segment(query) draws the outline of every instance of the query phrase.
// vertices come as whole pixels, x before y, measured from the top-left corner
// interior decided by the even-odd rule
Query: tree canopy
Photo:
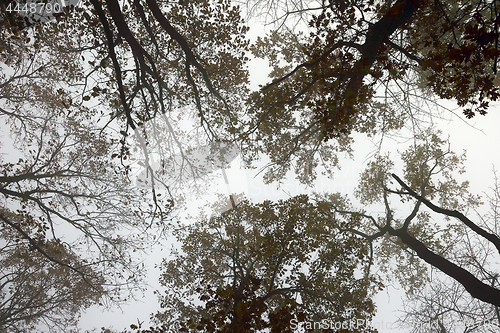
[[[94,271],[92,265],[88,265],[88,261],[82,261],[77,254],[72,252],[71,248],[58,240],[47,240],[44,244],[34,245],[43,248],[42,254],[25,241],[21,241],[16,229],[6,224],[0,232],[2,241],[0,271],[0,327],[7,332],[34,332],[41,323],[52,331],[69,331],[76,326],[81,311],[93,304],[98,304],[103,292],[104,279],[101,272]],[[13,221],[21,221],[25,216],[10,214],[9,218]],[[6,212],[2,212],[2,219],[5,218]],[[47,255],[52,261],[47,263]]]
[[[270,60],[272,81],[252,95],[250,112],[255,115],[253,139],[262,143],[254,149],[269,154],[274,166],[267,175],[269,180],[281,179],[291,167],[289,160],[292,155],[309,162],[294,166],[295,171],[305,183],[314,178],[314,169],[320,163],[327,170],[332,170],[338,163],[337,157],[339,152],[349,151],[353,132],[371,135],[391,132],[426,119],[434,97],[454,100],[462,109],[467,118],[486,113],[489,101],[498,100],[496,81],[498,52],[498,20],[496,2],[480,1],[402,1],[358,1],[350,3],[343,1],[301,2],[284,13],[283,26],[291,16],[298,15],[309,25],[302,34],[289,29],[282,28],[257,41],[252,47],[253,54]]]
[[[273,203],[268,201],[254,205],[245,200],[238,204],[236,208],[209,219],[205,218],[180,230],[176,236],[181,245],[180,251],[171,259],[163,261],[161,283],[167,290],[159,295],[163,310],[154,316],[157,322],[166,326],[168,331],[248,332],[258,332],[268,328],[273,332],[292,332],[291,322],[309,322],[327,320],[334,322],[345,322],[361,320],[368,324],[375,310],[371,298],[378,281],[370,275],[369,268],[371,260],[366,241],[357,235],[339,231],[321,213],[317,206],[304,195]],[[367,326],[360,326],[358,332],[372,331]]]
[[[474,266],[456,256],[471,244],[500,249],[498,231],[485,221],[477,222],[466,211],[479,205],[479,199],[468,192],[468,182],[457,182],[465,156],[454,154],[437,132],[426,129],[428,121],[443,114],[442,100],[453,100],[467,118],[483,115],[499,96],[497,73],[500,5],[497,1],[389,0],[268,1],[190,0],[88,0],[48,13],[47,2],[37,2],[37,14],[10,0],[1,3],[0,28],[0,125],[4,132],[0,173],[2,252],[0,328],[24,331],[44,322],[61,331],[75,325],[78,312],[103,300],[126,301],[141,287],[142,268],[138,254],[175,231],[181,250],[163,264],[162,282],[172,294],[159,296],[163,310],[155,316],[157,324],[176,330],[286,329],[280,325],[291,320],[370,319],[375,309],[370,299],[383,277],[371,276],[369,269],[375,263],[399,280],[412,297],[427,283],[425,271],[431,266],[462,286],[471,296],[498,309],[499,292],[494,267]],[[257,167],[261,158],[269,159],[263,180],[283,182],[291,170],[302,183],[312,184],[321,171],[335,180],[335,170],[352,151],[353,140],[361,135],[379,139],[398,134],[404,127],[410,130],[415,143],[400,156],[404,167],[393,172],[395,157],[378,154],[368,165],[354,194],[363,209],[358,209],[345,194],[329,193],[314,197],[300,196],[274,203],[231,202],[232,209],[213,218],[201,218],[176,230],[173,213],[190,195],[204,193],[211,176],[207,171],[225,166],[238,151],[246,167]],[[271,68],[270,81],[251,92],[247,64],[254,57],[267,59]],[[261,14],[273,30],[250,43],[247,34],[252,21]],[[37,303],[42,295],[54,295],[50,311],[44,312]],[[399,217],[391,197],[411,208]],[[27,300],[16,292],[22,288],[33,291]],[[34,285],[41,279],[64,287],[56,290],[49,284]],[[468,257],[481,258],[482,252],[469,251]],[[378,204],[382,215],[367,211]],[[436,216],[445,216],[445,222],[436,222]],[[209,158],[199,162],[200,151]]]

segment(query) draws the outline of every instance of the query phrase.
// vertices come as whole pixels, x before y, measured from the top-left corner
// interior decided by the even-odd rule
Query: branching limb
[[[450,210],[439,207],[435,205],[425,198],[418,194],[414,191],[407,185],[396,175],[392,174],[393,178],[407,191],[409,195],[420,201],[433,211],[447,216],[454,217],[460,220],[472,230],[489,241],[494,244],[500,254],[500,238],[493,234],[488,232],[477,225],[461,213],[455,210]]]
[[[451,262],[443,257],[436,254],[428,249],[425,244],[408,234],[406,230],[401,229],[395,230],[390,228],[389,234],[399,237],[403,242],[416,252],[418,256],[431,265],[437,268],[463,285],[466,290],[474,297],[490,304],[500,306],[500,290],[492,287],[482,282],[474,276],[468,271]]]
[[[100,0],[90,0],[94,7],[102,25],[105,32],[106,37],[108,45],[109,55],[112,61],[115,72],[121,102],[124,109],[127,118],[127,122],[132,129],[136,128],[135,122],[132,118],[132,112],[126,98],[125,91],[123,83],[122,73],[121,68],[118,62],[117,56],[114,49],[115,47],[113,35],[104,11],[99,1]]]
[[[101,292],[98,288],[93,285],[87,278],[86,274],[82,272],[76,268],[68,264],[62,262],[54,258],[45,252],[39,245],[37,241],[32,238],[23,230],[17,225],[11,221],[1,214],[0,215],[0,219],[21,234],[25,239],[29,241],[30,245],[41,254],[50,261],[67,268],[71,270],[80,275],[83,280],[91,287],[96,291]]]

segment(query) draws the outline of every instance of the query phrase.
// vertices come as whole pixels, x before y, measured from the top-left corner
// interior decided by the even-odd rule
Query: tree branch
[[[464,286],[464,287],[471,295],[473,297],[493,305],[500,306],[500,290],[492,287],[482,282],[474,276],[468,271],[429,250],[423,243],[408,234],[406,230],[401,229],[395,230],[391,228],[389,230],[389,234],[399,237],[403,242],[416,252],[418,256],[431,265],[437,268]]]
[[[435,212],[445,215],[457,218],[470,228],[472,230],[489,241],[494,244],[500,254],[500,238],[493,234],[488,232],[477,225],[461,213],[455,210],[450,210],[439,207],[435,205],[425,198],[421,196],[414,191],[407,185],[396,175],[392,173],[392,176],[408,193],[410,195],[423,203],[428,207]]]
[[[109,55],[112,60],[118,85],[118,89],[121,101],[127,118],[127,122],[132,129],[136,128],[135,122],[133,120],[131,114],[132,112],[128,104],[126,99],[122,76],[121,68],[118,62],[116,54],[114,49],[113,34],[110,27],[107,19],[99,0],[90,0],[95,9],[101,23],[105,32],[106,37],[108,45]]]
[[[80,275],[83,280],[92,288],[100,293],[101,291],[90,282],[87,278],[85,274],[76,268],[68,264],[62,262],[54,258],[48,254],[39,246],[37,241],[32,238],[22,229],[17,225],[8,219],[2,214],[0,212],[0,219],[20,233],[23,237],[29,241],[30,245],[46,258],[51,261],[59,265],[67,268],[71,270]]]

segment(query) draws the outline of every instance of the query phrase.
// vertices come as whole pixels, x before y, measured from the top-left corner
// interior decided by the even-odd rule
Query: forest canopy
[[[499,1],[389,0],[270,1],[190,0],[84,0],[77,2],[6,0],[0,6],[0,125],[3,133],[0,160],[0,330],[27,332],[43,325],[54,332],[76,330],[79,314],[90,306],[128,304],[145,288],[144,258],[153,248],[177,242],[183,246],[163,260],[161,282],[166,291],[158,291],[160,311],[152,316],[150,331],[288,331],[291,321],[371,319],[376,309],[371,297],[395,276],[413,303],[405,319],[417,328],[419,321],[431,321],[444,330],[453,328],[454,319],[467,312],[471,321],[478,322],[484,314],[493,325],[500,326],[498,272],[493,259],[500,254],[500,241],[497,226],[498,188],[495,184],[486,214],[479,197],[470,192],[468,180],[458,181],[464,172],[465,154],[454,153],[451,142],[430,125],[449,111],[446,102],[455,104],[465,120],[487,116],[500,95],[498,74],[500,7]],[[355,154],[354,145],[361,138],[371,138],[377,145],[354,193],[323,193],[294,196],[285,201],[256,203],[229,194],[229,204],[215,216],[182,217],[180,211],[211,188],[215,170],[225,169],[237,156],[246,169],[262,168],[265,183],[283,184],[291,176],[310,186],[320,177],[332,182],[346,158]],[[256,57],[268,61],[270,75],[257,89],[251,90],[249,66]],[[387,137],[395,137],[408,132],[411,144],[400,154],[383,154]],[[267,32],[250,39],[249,30],[265,23]],[[426,291],[436,294],[441,303],[430,308]],[[448,293],[472,302],[449,304]],[[442,280],[431,281],[430,272],[439,270]],[[453,282],[453,290],[443,288],[445,279]],[[475,332],[487,329],[485,325],[475,325]],[[445,315],[440,314],[443,307],[453,308]],[[134,331],[149,331],[139,326],[130,327]]]

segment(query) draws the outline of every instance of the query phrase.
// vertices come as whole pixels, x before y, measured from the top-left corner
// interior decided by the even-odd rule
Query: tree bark
[[[367,32],[365,41],[359,49],[361,56],[359,60],[355,63],[350,72],[348,81],[345,88],[342,103],[339,108],[328,112],[324,117],[322,121],[323,124],[336,124],[338,120],[342,123],[355,112],[354,107],[358,101],[359,90],[362,86],[363,78],[370,72],[371,68],[379,56],[379,51],[383,44],[387,42],[389,36],[393,34],[396,30],[405,24],[424,3],[424,0],[398,0],[381,19],[369,27]],[[332,129],[327,128],[327,132]]]
[[[494,234],[488,232],[477,225],[461,213],[455,210],[450,210],[439,207],[435,205],[425,198],[421,196],[414,191],[406,184],[396,175],[392,173],[392,176],[411,196],[425,204],[429,208],[435,212],[448,216],[457,218],[470,228],[470,229],[490,242],[495,246],[500,255],[500,238]]]
[[[404,230],[400,229],[396,230],[392,229],[388,233],[394,236],[398,236],[403,242],[416,252],[418,256],[431,265],[457,281],[464,286],[464,287],[471,295],[473,297],[496,306],[500,306],[500,290],[492,287],[482,282],[474,276],[468,271],[429,250],[426,245],[410,235]]]

